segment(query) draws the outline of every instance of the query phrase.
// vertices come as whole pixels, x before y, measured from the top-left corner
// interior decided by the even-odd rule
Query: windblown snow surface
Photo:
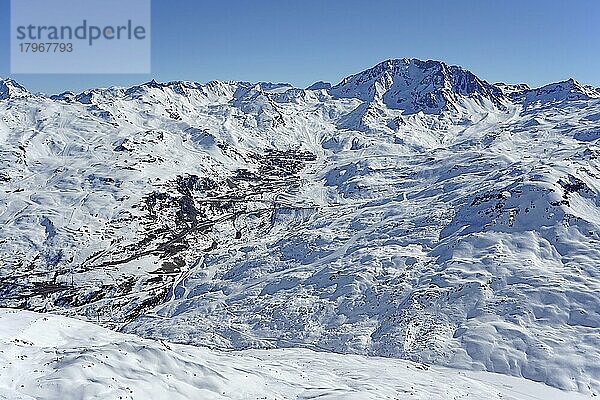
[[[433,366],[427,381],[453,382],[459,374],[439,367],[492,372],[524,378],[558,388],[593,395],[600,394],[600,91],[571,80],[532,90],[525,85],[489,84],[464,69],[435,61],[389,60],[332,86],[322,82],[302,90],[286,84],[231,82],[153,82],[130,88],[98,89],[49,97],[31,94],[12,80],[0,84],[0,306],[66,315],[146,338],[210,347],[212,351],[179,347],[159,362],[165,374],[182,374],[186,351],[204,354],[239,380],[235,362],[256,364],[256,357],[268,357],[301,370],[305,359],[319,360],[318,378],[350,385],[353,365],[387,389],[386,374],[367,372],[381,364],[392,369],[414,365],[403,361],[335,355],[339,353],[409,360]],[[65,364],[74,375],[87,374],[79,361]],[[100,330],[109,344],[126,337]],[[227,373],[212,376],[216,395]],[[217,351],[266,349],[232,356]],[[111,366],[115,378],[132,366]],[[128,336],[129,340],[157,349],[161,346]],[[282,388],[279,397],[302,395]],[[141,371],[159,357],[149,354]],[[106,344],[111,354],[127,348]],[[283,378],[269,372],[261,382]],[[32,320],[32,314],[21,314],[17,319]]]
[[[227,352],[142,339],[136,336],[117,333],[92,324],[68,318],[0,308],[0,399],[14,400],[45,399],[163,399],[167,400],[210,399],[406,399],[504,399],[584,400],[586,395],[563,391],[519,378],[434,367],[396,359],[334,354],[301,349],[254,350]]]

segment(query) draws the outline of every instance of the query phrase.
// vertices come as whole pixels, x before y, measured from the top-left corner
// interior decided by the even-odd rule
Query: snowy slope
[[[564,392],[522,379],[503,377],[495,374],[462,372],[398,360],[321,353],[300,349],[265,351],[224,352],[148,340],[103,329],[95,325],[52,315],[0,309],[0,399],[12,400],[93,398],[98,399],[306,399],[399,399],[403,398],[435,400],[462,399],[536,399],[553,400],[586,399],[584,395]]]
[[[538,89],[525,91],[525,104],[528,104],[536,102],[546,103],[553,102],[560,102],[576,100],[583,100],[600,99],[600,91],[589,86],[585,86],[581,84],[573,79],[569,79],[569,80],[561,82],[549,84]]]
[[[0,100],[6,100],[10,98],[28,97],[32,95],[22,86],[13,80],[9,79],[0,79]]]
[[[12,91],[0,101],[0,305],[39,311],[54,311],[148,338],[227,349],[304,347],[315,350],[401,358],[438,365],[524,377],[563,389],[598,394],[600,390],[600,105],[596,90],[570,80],[533,90],[524,85],[489,84],[466,70],[437,61],[389,60],[331,87],[323,83],[304,90],[284,84],[233,82],[152,82],[130,88],[93,89],[80,94],[67,93],[49,98]]]

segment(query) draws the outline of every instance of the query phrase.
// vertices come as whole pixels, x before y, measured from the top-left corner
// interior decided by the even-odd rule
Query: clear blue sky
[[[317,80],[337,82],[343,77],[360,71],[385,59],[408,57],[436,59],[464,66],[487,81],[524,82],[536,86],[570,77],[600,87],[600,0],[369,0],[307,0],[297,1],[279,0],[251,1],[153,0],[152,17],[152,75],[16,75],[12,77],[34,91],[54,93],[67,89],[74,90],[114,84],[127,86],[155,78],[160,81],[184,79],[203,82],[216,79],[287,82],[303,87]],[[9,76],[9,0],[0,0],[0,76]]]

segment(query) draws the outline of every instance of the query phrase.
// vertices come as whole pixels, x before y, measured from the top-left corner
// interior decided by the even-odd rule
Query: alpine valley
[[[52,96],[33,94],[11,79],[0,80],[0,308],[0,399],[108,398],[257,399],[582,399],[600,395],[600,90],[569,80],[538,88],[484,81],[465,69],[436,61],[398,59],[386,61],[332,85],[321,81],[304,90],[287,84],[235,82],[151,82],[129,88],[114,87]]]

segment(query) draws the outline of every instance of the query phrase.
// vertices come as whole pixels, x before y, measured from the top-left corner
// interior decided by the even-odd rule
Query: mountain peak
[[[566,80],[546,85],[537,89],[529,90],[524,93],[524,103],[529,104],[537,102],[543,103],[567,101],[586,100],[600,98],[600,91],[589,86],[581,84],[576,80],[572,78]]]
[[[0,78],[0,100],[3,100],[11,98],[17,98],[28,97],[32,94],[24,87],[15,81],[9,78],[5,79]]]
[[[322,81],[318,81],[314,83],[306,88],[306,90],[327,90],[331,89],[332,86],[331,83]]]
[[[446,110],[459,110],[461,101],[466,97],[481,103],[487,101],[496,106],[501,106],[505,96],[500,89],[480,79],[469,71],[457,66],[452,66],[440,61],[430,60],[424,61],[416,59],[403,58],[386,60],[369,69],[357,74],[347,77],[331,89],[332,95],[336,97],[356,97],[366,102],[381,101],[389,108],[403,110],[408,114],[413,114],[421,111],[431,114],[438,114]]]

